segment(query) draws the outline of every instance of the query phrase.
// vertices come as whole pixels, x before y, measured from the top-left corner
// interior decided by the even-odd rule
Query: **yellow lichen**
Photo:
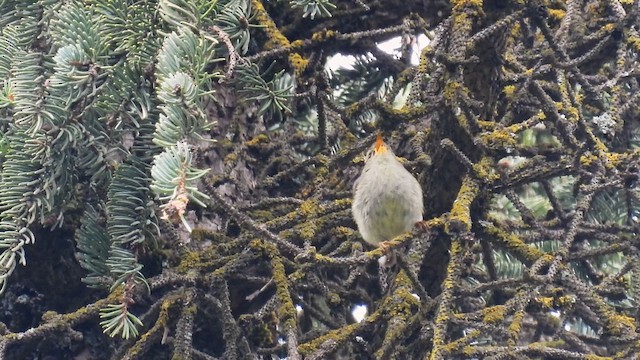
[[[482,310],[483,316],[483,322],[488,323],[496,323],[503,320],[506,314],[506,307],[503,305],[497,305],[495,306],[489,307]]]
[[[520,23],[515,23],[511,28],[510,32],[509,33],[510,37],[515,38],[517,38],[521,36],[521,33],[522,29]]]
[[[438,309],[435,321],[434,333],[432,338],[433,348],[429,358],[431,360],[441,358],[441,352],[444,345],[447,324],[449,320],[453,315],[449,310],[448,305],[452,301],[453,291],[459,270],[459,263],[454,260],[458,257],[461,250],[461,246],[457,237],[453,237],[450,250],[450,259],[447,269],[447,275],[442,285],[442,293],[441,302]]]
[[[238,157],[236,153],[229,153],[226,157],[225,155],[224,161],[225,163],[234,162],[238,159]]]
[[[453,103],[453,102],[456,98],[457,92],[464,87],[459,82],[453,81],[447,81],[447,82],[444,89],[442,94],[443,94],[444,99],[449,103]]]
[[[337,32],[330,30],[322,30],[324,31],[317,32],[313,34],[312,35],[311,39],[313,40],[311,41],[324,41],[333,38],[337,36]]]
[[[625,315],[615,314],[611,317],[611,322],[609,326],[625,327],[626,328],[630,331],[635,333],[636,329],[636,326],[634,318]]]
[[[638,36],[629,36],[626,38],[626,42],[630,44],[635,50],[636,51],[640,51],[640,37]]]
[[[271,261],[271,267],[273,280],[276,285],[276,298],[279,304],[277,311],[278,316],[284,324],[286,330],[296,328],[296,311],[290,295],[289,284],[282,259],[277,249],[274,245],[265,243],[264,246]]]
[[[487,234],[495,236],[505,243],[506,247],[519,258],[527,263],[533,263],[545,254],[536,247],[527,244],[515,234],[507,232],[493,225],[488,225],[484,227]]]
[[[615,358],[611,357],[602,356],[591,354],[590,354],[585,356],[585,360],[612,360]]]
[[[553,308],[554,300],[554,298],[552,297],[536,297],[535,300],[543,309],[547,309],[548,310]]]
[[[476,340],[483,333],[479,330],[476,329],[469,331],[466,335],[461,338],[451,342],[442,347],[443,354],[449,354],[453,352],[457,352],[463,349],[467,345],[472,342]]]
[[[426,74],[428,69],[429,62],[430,56],[433,52],[433,48],[429,46],[425,46],[425,48],[421,51],[420,56],[418,68],[418,72],[421,74]]]
[[[586,154],[581,156],[580,158],[580,162],[582,166],[588,167],[589,166],[598,160],[598,158],[597,156],[587,152]]]
[[[528,346],[532,348],[547,348],[545,347],[557,348],[562,346],[566,343],[562,340],[552,340],[550,341],[542,341],[530,343]]]
[[[483,0],[452,0],[451,3],[453,6],[453,10],[456,11],[460,11],[464,9],[462,8],[474,8],[477,10],[481,10],[483,6]]]
[[[622,160],[627,159],[629,154],[614,153],[606,152],[605,152],[605,156],[607,160],[611,166],[615,166],[619,165]],[[606,147],[605,149],[600,151],[605,151],[606,151]]]
[[[557,9],[548,9],[549,18],[557,20],[562,20],[564,17],[566,13],[565,10]]]
[[[327,300],[328,304],[335,306],[338,306],[342,301],[342,299],[338,293],[333,292],[329,292],[328,294],[327,292]]]
[[[297,53],[293,53],[289,55],[289,61],[294,69],[294,73],[298,76],[299,76],[306,70],[309,60],[304,58],[298,54]]]
[[[495,129],[498,124],[497,123],[493,121],[482,120],[478,120],[476,121],[478,125],[482,130],[486,130],[489,131]]]
[[[179,273],[183,274],[198,268],[202,266],[201,255],[199,252],[193,251],[185,251],[182,255],[180,260],[181,260],[179,265],[176,270]]]
[[[259,145],[267,143],[269,141],[269,137],[265,134],[259,134],[246,142],[246,146],[251,147],[255,147]]]
[[[305,201],[300,205],[299,209],[300,215],[305,216],[312,216],[316,214],[319,207],[318,201],[315,199],[310,199]]]
[[[262,221],[266,221],[274,218],[273,212],[272,212],[268,210],[252,210],[248,212],[254,219]]]
[[[252,0],[252,5],[255,10],[256,18],[257,22],[264,28],[271,41],[275,43],[280,46],[288,46],[290,45],[289,41],[278,29],[276,25],[267,13],[265,8],[260,0]]]
[[[303,226],[299,229],[298,233],[301,239],[304,240],[310,240],[314,238],[317,232],[317,230],[318,226],[312,221],[305,223],[305,226]]]
[[[473,165],[473,169],[477,177],[486,183],[496,181],[500,179],[500,175],[493,169],[493,160],[491,157],[485,156],[477,163]]]
[[[462,352],[468,357],[474,356],[473,355],[477,349],[477,346],[465,346]]]
[[[563,296],[560,296],[556,299],[556,303],[561,307],[566,308],[572,306],[576,301],[576,299],[571,295],[567,295]]]
[[[457,232],[468,232],[471,228],[471,221],[470,210],[472,202],[474,201],[479,191],[479,187],[476,180],[468,176],[464,178],[456,199],[454,202],[445,226],[445,232],[449,234]]]
[[[304,41],[302,40],[295,40],[291,42],[290,47],[293,48],[302,47],[300,46],[304,45]]]
[[[484,133],[480,135],[481,141],[488,146],[494,148],[499,148],[512,147],[517,144],[517,139],[516,134],[512,132],[507,129],[500,129],[502,130],[497,130],[490,133]]]
[[[503,92],[505,95],[507,99],[512,99],[517,89],[515,85],[508,85],[503,88]]]
[[[381,313],[379,309],[377,311],[368,316],[361,322],[352,324],[338,328],[339,329],[332,330],[306,343],[301,344],[298,349],[301,355],[308,355],[319,348],[322,345],[328,342],[341,343],[349,341],[360,328],[364,325],[375,323],[379,320]]]
[[[395,322],[402,322],[406,321],[416,312],[420,305],[420,301],[408,291],[405,286],[401,286],[395,291],[393,295],[388,297],[384,307],[387,312],[389,318],[393,318]]]
[[[511,346],[515,346],[517,342],[520,332],[522,328],[522,322],[524,318],[525,312],[521,310],[514,313],[512,321],[507,330],[510,338],[507,343]]]
[[[256,18],[257,22],[263,27],[270,41],[264,46],[267,50],[271,47],[279,47],[290,48],[294,46],[282,33],[278,28],[269,15],[260,0],[252,0],[251,3],[255,10]],[[295,74],[298,75],[302,74],[308,64],[308,60],[303,58],[300,54],[292,53],[288,57]],[[299,46],[301,43],[295,43],[295,46]]]
[[[577,108],[573,106],[567,106],[566,111],[568,116],[567,117],[570,122],[574,123],[578,122],[579,118],[579,112]]]
[[[537,118],[541,121],[547,120],[546,119],[546,115],[543,111],[539,111],[536,115]]]

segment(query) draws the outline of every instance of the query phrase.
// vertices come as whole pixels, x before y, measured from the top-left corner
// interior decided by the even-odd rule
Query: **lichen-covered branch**
[[[386,1],[143,0],[136,3],[81,0],[68,2],[16,0],[0,2],[0,218],[0,303],[0,358],[31,360],[55,353],[64,358],[163,359],[256,359],[260,358],[465,359],[633,359],[639,351],[638,258],[640,128],[639,5],[631,1],[537,1],[464,0]],[[389,240],[385,250],[363,242],[351,216],[352,188],[378,131],[423,188],[424,218],[412,229]],[[397,41],[397,51],[379,46],[388,40]],[[349,67],[335,64],[348,58]]]

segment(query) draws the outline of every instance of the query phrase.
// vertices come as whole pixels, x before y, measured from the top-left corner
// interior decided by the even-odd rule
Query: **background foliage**
[[[638,350],[638,195],[638,67],[640,2],[627,0],[508,1],[486,0],[366,1],[154,0],[104,1],[0,0],[0,285],[0,359],[110,359],[330,359],[634,359]],[[393,240],[399,263],[391,268],[377,265],[381,252],[362,243],[350,215],[351,187],[363,164],[363,153],[380,130],[425,190],[425,226]],[[353,55],[352,68],[327,68],[327,61],[335,54]],[[378,42],[400,37],[401,45],[393,55],[379,49]],[[427,47],[416,49],[417,38],[429,38]]]

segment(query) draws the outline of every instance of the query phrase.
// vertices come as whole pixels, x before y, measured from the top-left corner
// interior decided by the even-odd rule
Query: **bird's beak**
[[[379,134],[378,132],[374,150],[374,151],[376,155],[379,155],[387,152],[388,150],[386,144],[383,142],[382,137],[380,133]]]

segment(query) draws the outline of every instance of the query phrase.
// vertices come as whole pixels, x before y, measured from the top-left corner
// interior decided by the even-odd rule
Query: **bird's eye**
[[[369,160],[373,155],[374,154],[374,150],[373,149],[370,149],[366,152],[365,157],[365,162]]]

